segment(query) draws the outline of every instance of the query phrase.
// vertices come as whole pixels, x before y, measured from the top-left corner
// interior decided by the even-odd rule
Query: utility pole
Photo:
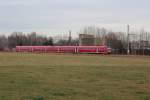
[[[130,55],[130,38],[129,40],[130,36],[130,31],[129,33],[130,29],[130,27],[131,26],[127,25],[127,54]]]
[[[68,44],[70,47],[72,38],[71,30],[69,30],[69,35],[68,40]]]

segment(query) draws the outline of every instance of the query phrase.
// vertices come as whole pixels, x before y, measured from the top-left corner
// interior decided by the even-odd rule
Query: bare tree
[[[3,35],[1,36],[0,37],[0,50],[2,51],[8,48],[8,42],[7,38]]]

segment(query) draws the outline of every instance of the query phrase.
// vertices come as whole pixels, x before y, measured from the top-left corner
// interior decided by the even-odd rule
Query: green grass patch
[[[149,100],[150,98],[150,57],[142,57],[127,56],[129,57],[121,56],[104,56],[96,55],[98,56],[82,55],[75,55],[67,54],[63,55],[55,54],[43,54],[9,53],[0,53],[0,100]]]

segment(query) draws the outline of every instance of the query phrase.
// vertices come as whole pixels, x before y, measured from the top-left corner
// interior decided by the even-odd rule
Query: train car
[[[104,54],[108,54],[108,50],[107,46],[16,46],[16,52],[33,52],[48,53],[91,53]]]
[[[98,53],[105,54],[106,53],[107,55],[108,49],[107,51],[107,46],[79,46],[78,48],[78,52],[81,53]]]
[[[32,46],[16,46],[16,52],[32,52]]]
[[[49,53],[58,53],[59,49],[59,47],[55,46],[46,46],[46,52]]]
[[[57,46],[58,48],[58,53],[76,53],[76,48],[78,47],[74,46]]]

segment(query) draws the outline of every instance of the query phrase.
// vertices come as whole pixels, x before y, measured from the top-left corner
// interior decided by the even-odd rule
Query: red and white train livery
[[[16,52],[33,52],[48,53],[91,53],[104,54],[108,54],[108,47],[106,46],[16,46]]]

